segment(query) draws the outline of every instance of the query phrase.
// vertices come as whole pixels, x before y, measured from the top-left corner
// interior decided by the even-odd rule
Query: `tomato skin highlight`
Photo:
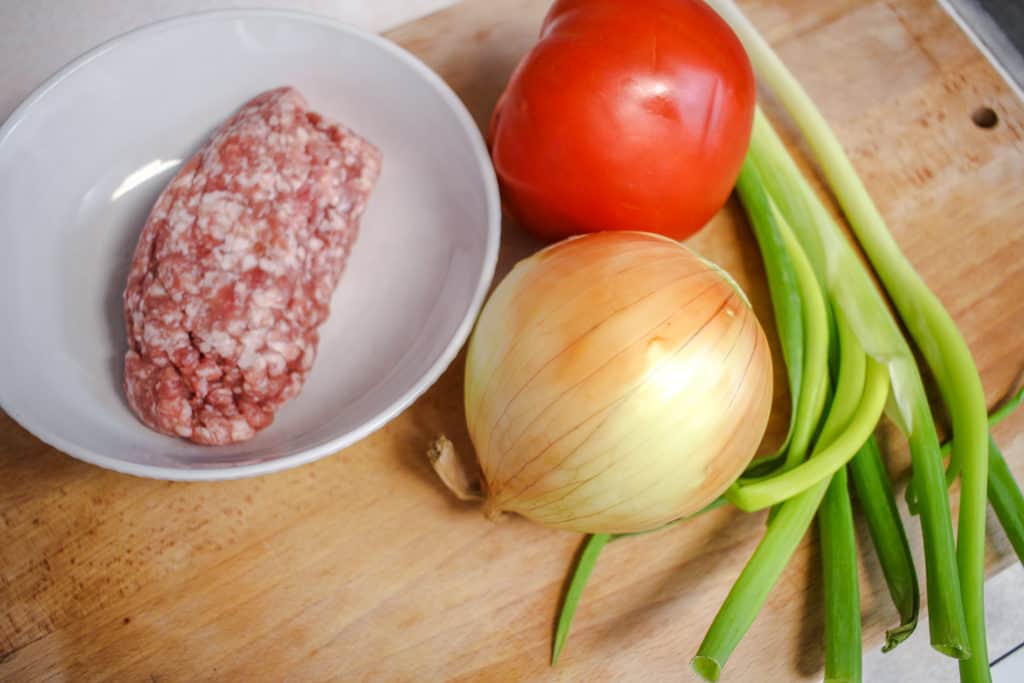
[[[491,151],[507,212],[532,233],[549,240],[601,230],[642,230],[684,240],[705,225],[725,202],[735,184],[751,135],[755,97],[754,75],[744,49],[728,25],[700,0],[556,0],[545,19],[539,41],[516,68],[493,113],[490,128]]]

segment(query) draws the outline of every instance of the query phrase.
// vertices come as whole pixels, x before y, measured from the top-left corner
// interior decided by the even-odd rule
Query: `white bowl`
[[[168,479],[211,480],[260,474],[306,463],[353,443],[394,418],[437,379],[465,341],[493,275],[499,245],[500,207],[492,168],[479,132],[463,105],[438,76],[411,55],[385,39],[339,23],[299,13],[240,10],[199,14],[151,25],[107,42],[62,69],[15,111],[0,131],[0,407],[40,439],[77,458],[124,473]],[[363,219],[360,234],[322,329],[318,357],[301,395],[280,409],[273,425],[248,442],[227,447],[198,446],[148,430],[132,414],[122,393],[124,338],[121,297],[131,253],[152,204],[177,167],[242,103],[260,91],[286,84],[298,87],[313,109],[350,126],[383,150],[383,171]]]

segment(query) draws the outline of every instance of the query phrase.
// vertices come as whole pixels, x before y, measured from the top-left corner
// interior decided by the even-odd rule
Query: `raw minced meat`
[[[152,429],[203,444],[226,444],[246,440],[271,423],[276,410],[299,392],[315,359],[319,327],[328,315],[329,302],[358,231],[358,221],[380,170],[381,157],[377,149],[348,129],[307,110],[303,97],[291,87],[262,93],[245,104],[180,171],[161,194],[144,227],[133,258],[123,299],[129,349],[125,358],[125,390],[132,409]]]

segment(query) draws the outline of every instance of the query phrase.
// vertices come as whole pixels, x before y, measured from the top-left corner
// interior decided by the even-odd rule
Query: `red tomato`
[[[539,41],[517,67],[494,112],[490,132],[492,154],[507,211],[531,232],[548,239],[608,229],[651,231],[682,240],[700,229],[724,204],[736,180],[750,139],[756,86],[746,51],[726,23],[701,0],[556,0],[544,22]]]

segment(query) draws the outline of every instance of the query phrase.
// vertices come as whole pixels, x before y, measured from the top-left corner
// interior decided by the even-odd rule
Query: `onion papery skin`
[[[624,533],[649,529],[698,511],[723,493],[751,461],[764,434],[771,408],[772,382],[771,354],[762,328],[742,293],[720,270],[675,241],[645,232],[603,232],[561,241],[518,263],[495,290],[479,318],[468,349],[465,388],[466,419],[483,477],[489,514],[513,512],[550,527],[589,533]]]

